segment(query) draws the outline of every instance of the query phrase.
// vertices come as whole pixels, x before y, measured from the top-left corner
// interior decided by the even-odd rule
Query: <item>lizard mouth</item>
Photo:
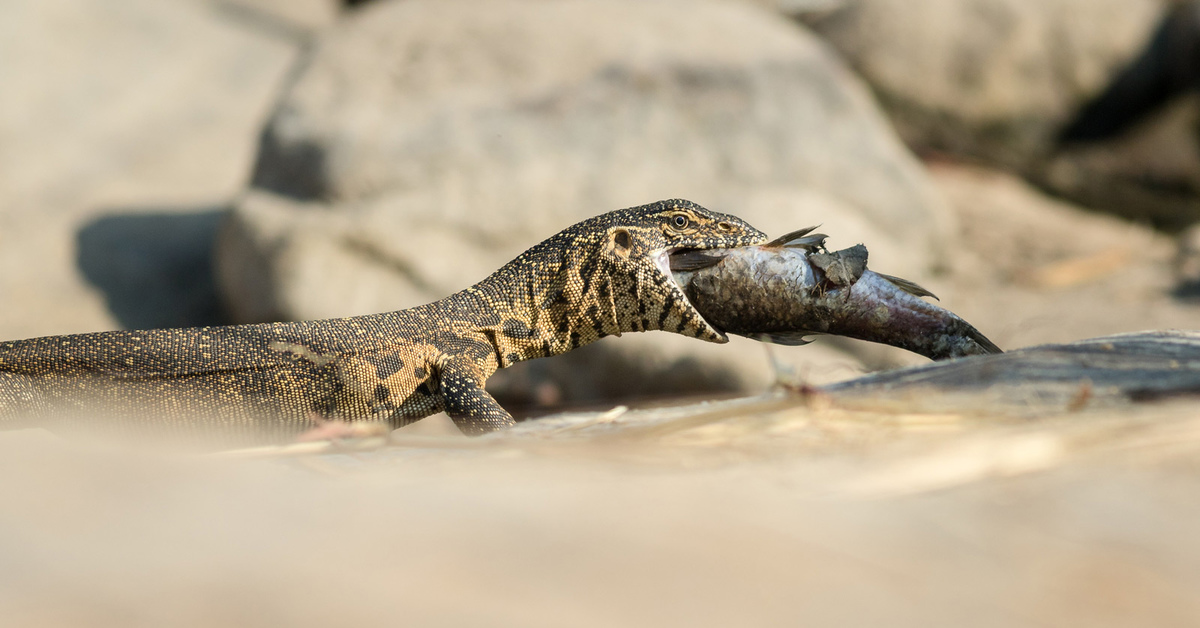
[[[668,283],[695,320],[699,321],[703,328],[702,332],[697,336],[711,341],[723,343],[728,341],[728,336],[722,331],[716,328],[696,309],[687,295],[684,283],[672,268],[673,260],[678,260],[683,255],[693,252],[708,249],[697,249],[681,247],[662,249],[652,256],[658,270],[667,279]],[[716,257],[712,264],[719,262],[720,258]]]

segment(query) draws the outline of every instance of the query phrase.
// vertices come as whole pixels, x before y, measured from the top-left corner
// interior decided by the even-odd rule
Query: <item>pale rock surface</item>
[[[113,315],[109,298],[87,275],[128,276],[130,268],[147,275],[147,282],[131,286],[149,295],[157,286],[176,283],[175,269],[200,273],[208,259],[204,237],[210,241],[216,223],[203,218],[238,192],[252,161],[256,133],[296,53],[296,43],[263,33],[206,3],[188,0],[15,0],[4,4],[4,19],[0,21],[0,147],[0,339],[107,329],[144,320]],[[173,247],[180,258],[167,265],[142,255],[156,247]],[[128,302],[125,309],[153,310],[148,302]],[[173,322],[169,316],[156,318],[161,323]]]

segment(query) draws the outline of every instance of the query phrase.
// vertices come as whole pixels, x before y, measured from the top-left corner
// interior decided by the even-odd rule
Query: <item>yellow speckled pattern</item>
[[[349,420],[386,420],[396,427],[444,409],[464,433],[480,434],[513,424],[513,419],[482,387],[494,370],[525,360],[561,354],[608,335],[661,329],[719,343],[727,339],[697,313],[669,274],[667,253],[678,248],[727,248],[764,242],[764,234],[736,217],[712,212],[686,200],[670,200],[604,214],[577,224],[536,245],[476,285],[441,300],[406,310],[344,319],[220,327],[107,332],[0,342],[0,426],[18,426],[17,419],[31,419],[52,427],[65,409],[115,408],[112,428],[177,434],[216,429],[242,443],[304,431],[315,417]]]

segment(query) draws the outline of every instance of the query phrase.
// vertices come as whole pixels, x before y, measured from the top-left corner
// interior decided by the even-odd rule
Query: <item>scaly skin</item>
[[[482,387],[495,370],[526,360],[561,354],[609,335],[661,329],[717,343],[728,339],[702,319],[669,274],[667,255],[677,248],[726,248],[764,242],[764,234],[736,217],[709,211],[689,201],[672,200],[608,213],[577,224],[536,245],[476,285],[441,300],[407,310],[342,319],[220,327],[109,332],[40,338],[0,343],[0,426],[16,427],[18,417],[50,425],[65,407],[113,409],[127,429],[173,433],[218,429],[247,440],[297,433],[310,426],[313,416],[346,420],[386,420],[396,427],[444,410],[466,434],[481,434],[514,424],[511,416]]]

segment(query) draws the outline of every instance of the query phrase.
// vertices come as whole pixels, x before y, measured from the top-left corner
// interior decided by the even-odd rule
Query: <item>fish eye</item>
[[[680,230],[687,228],[689,224],[689,220],[687,216],[682,214],[675,214],[672,218],[672,225],[675,229]]]

